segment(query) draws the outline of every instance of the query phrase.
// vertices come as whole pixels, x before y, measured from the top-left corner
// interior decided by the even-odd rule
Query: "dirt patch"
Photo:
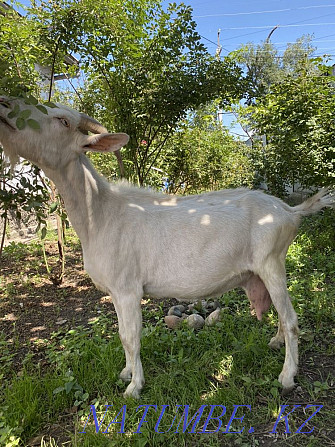
[[[80,245],[78,244],[73,251],[66,248],[66,268],[64,280],[61,285],[55,285],[49,278],[43,260],[42,253],[33,253],[25,257],[24,261],[6,254],[0,262],[1,274],[5,282],[2,286],[13,289],[10,294],[10,298],[0,300],[0,329],[10,341],[16,340],[21,348],[17,355],[17,362],[21,361],[28,349],[38,349],[36,344],[29,343],[37,340],[49,339],[52,333],[61,329],[68,329],[80,326],[87,327],[101,312],[108,317],[117,331],[117,317],[110,297],[97,290],[89,277],[84,271]],[[143,302],[148,310],[152,310],[152,322],[156,321],[154,317],[157,310],[163,306],[164,311],[178,302],[175,300],[158,301],[144,298]],[[46,253],[49,259],[57,259],[57,243],[46,243]],[[56,262],[51,263],[51,268],[57,269]],[[37,264],[35,258],[39,258]]]

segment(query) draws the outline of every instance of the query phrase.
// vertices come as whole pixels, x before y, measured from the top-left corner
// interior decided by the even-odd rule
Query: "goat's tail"
[[[324,188],[316,194],[309,198],[301,204],[292,208],[294,212],[304,216],[316,213],[326,207],[335,207],[335,197],[334,190],[332,193],[328,188]]]

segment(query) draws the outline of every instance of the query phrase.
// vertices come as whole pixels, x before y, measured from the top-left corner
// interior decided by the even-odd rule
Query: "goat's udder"
[[[270,295],[263,282],[259,276],[254,273],[247,281],[243,286],[244,289],[250,301],[251,305],[251,309],[255,309],[256,315],[258,320],[262,320],[262,314],[268,311],[271,305],[271,300]]]

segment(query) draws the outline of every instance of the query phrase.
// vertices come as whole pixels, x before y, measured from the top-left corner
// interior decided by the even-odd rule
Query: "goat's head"
[[[103,152],[116,151],[128,143],[129,137],[123,133],[110,134],[101,124],[92,118],[68,107],[59,105],[55,108],[47,108],[47,115],[33,105],[26,104],[23,99],[0,97],[0,140],[5,152],[9,157],[12,163],[17,161],[20,156],[27,159],[43,169],[61,169],[81,153],[89,150]],[[17,127],[17,113],[12,113],[16,109],[21,113],[27,110],[31,113],[24,112],[23,117],[29,114],[29,118],[38,122],[38,129],[33,129],[27,125],[22,129]],[[89,136],[88,131],[95,134]]]

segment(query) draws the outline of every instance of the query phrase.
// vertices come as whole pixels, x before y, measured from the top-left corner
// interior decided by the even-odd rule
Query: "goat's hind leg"
[[[270,341],[268,345],[273,349],[280,349],[280,348],[285,342],[285,338],[284,333],[282,328],[282,324],[280,318],[278,318],[278,329],[277,333]]]
[[[113,296],[113,302],[118,318],[120,339],[124,348],[126,357],[126,365],[119,376],[125,381],[130,381],[130,382],[123,396],[131,396],[135,398],[139,398],[141,390],[144,384],[144,376],[140,356],[140,340],[142,327],[141,298],[132,296]]]
[[[284,337],[285,343],[285,360],[282,371],[279,376],[279,381],[282,385],[284,394],[289,392],[295,387],[294,378],[298,369],[298,326],[297,317],[288,294],[286,282],[286,275],[284,266],[278,261],[274,260],[268,260],[267,264],[263,267],[263,272],[259,274],[265,285],[271,297],[272,302],[278,312],[279,320],[279,326],[277,334],[270,342],[270,347],[279,347]]]

